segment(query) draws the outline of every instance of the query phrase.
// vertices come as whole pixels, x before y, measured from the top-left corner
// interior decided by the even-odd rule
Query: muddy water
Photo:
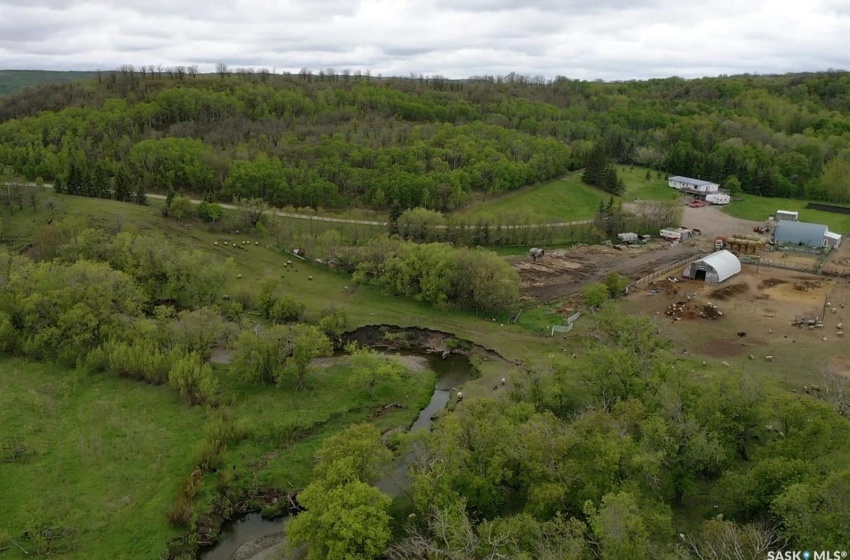
[[[251,513],[225,527],[220,535],[218,545],[200,554],[201,560],[262,560],[274,548],[279,558],[290,558],[284,555],[284,537],[274,538],[281,535],[286,519],[269,520],[263,519],[259,513]],[[460,355],[450,355],[444,359],[436,355],[407,351],[396,353],[406,356],[422,356],[426,358],[430,369],[438,373],[438,379],[431,399],[427,406],[421,410],[419,416],[410,428],[410,432],[431,431],[434,416],[444,409],[450,400],[453,391],[457,390],[462,384],[471,379],[472,367],[467,357]],[[409,455],[399,460],[387,477],[376,482],[375,486],[394,498],[400,496],[408,486],[407,470],[414,457]]]

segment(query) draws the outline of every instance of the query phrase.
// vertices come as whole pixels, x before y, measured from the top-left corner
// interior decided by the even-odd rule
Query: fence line
[[[704,257],[707,253],[700,252],[695,255],[689,256],[674,263],[666,266],[652,273],[637,280],[628,287],[629,292],[633,289],[647,284],[653,280],[673,270],[691,263]]]

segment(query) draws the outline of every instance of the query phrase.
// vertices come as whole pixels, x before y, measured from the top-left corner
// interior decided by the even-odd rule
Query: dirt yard
[[[542,301],[551,301],[577,293],[588,284],[602,280],[613,270],[634,280],[647,275],[658,269],[700,251],[692,242],[674,246],[664,243],[653,243],[646,246],[624,247],[620,250],[607,246],[579,246],[566,250],[547,251],[544,257],[534,262],[529,256],[511,258],[511,263],[520,274],[522,295],[527,298]]]
[[[718,287],[708,286],[701,282],[685,280],[676,283],[661,279],[627,297],[622,304],[631,312],[653,315],[661,320],[663,333],[674,341],[677,353],[701,359],[720,360],[747,371],[766,371],[791,388],[801,387],[804,383],[817,383],[821,368],[832,362],[833,367],[846,368],[850,363],[844,321],[850,328],[850,281],[785,270],[761,267],[756,275],[756,266],[744,265],[742,273]],[[822,327],[793,326],[796,317],[812,318],[821,314],[828,302]],[[681,278],[681,271],[675,271],[670,277]],[[764,360],[766,356],[774,356],[771,361]]]
[[[699,252],[712,252],[715,237],[747,233],[752,233],[753,227],[762,223],[734,218],[722,213],[718,207],[709,206],[701,208],[685,207],[683,223],[686,227],[701,230],[701,234],[684,243],[673,246],[665,242],[656,241],[646,246],[625,247],[621,250],[605,246],[581,246],[564,250],[547,250],[546,255],[535,262],[528,257],[514,257],[509,260],[520,275],[523,296],[530,300],[551,301],[578,293],[585,285],[601,280],[613,270],[634,280],[647,275],[670,264]]]
[[[682,223],[684,227],[691,229],[695,228],[701,230],[704,238],[713,240],[718,236],[731,236],[735,234],[751,234],[755,226],[762,225],[766,222],[758,222],[736,218],[723,213],[719,206],[708,206],[700,208],[692,208],[685,205]]]

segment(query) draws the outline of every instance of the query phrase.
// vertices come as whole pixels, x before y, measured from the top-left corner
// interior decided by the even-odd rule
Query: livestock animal
[[[537,258],[543,258],[545,254],[545,250],[540,248],[533,248],[529,250],[529,256],[536,262]]]

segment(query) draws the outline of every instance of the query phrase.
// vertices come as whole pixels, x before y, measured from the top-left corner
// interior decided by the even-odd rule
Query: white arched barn
[[[741,264],[737,257],[728,250],[721,250],[694,262],[686,266],[683,272],[683,276],[691,279],[702,280],[709,284],[718,284],[741,272]]]

